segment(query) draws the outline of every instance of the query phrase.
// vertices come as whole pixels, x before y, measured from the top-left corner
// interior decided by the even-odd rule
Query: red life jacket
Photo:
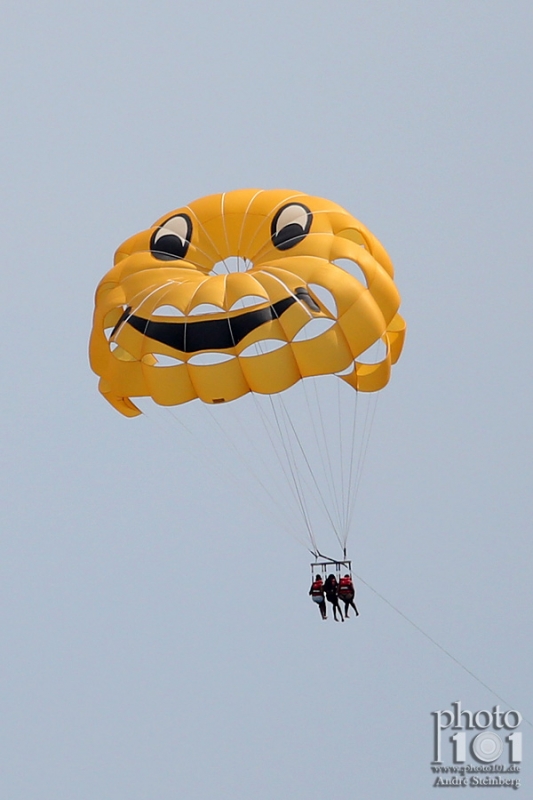
[[[343,595],[352,594],[354,591],[352,580],[350,578],[342,577],[339,584],[339,594]]]
[[[324,592],[324,585],[322,580],[315,580],[312,585],[311,590],[311,595],[314,596],[322,596]]]

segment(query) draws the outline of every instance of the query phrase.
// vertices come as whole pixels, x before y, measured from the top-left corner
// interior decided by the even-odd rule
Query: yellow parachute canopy
[[[398,312],[400,300],[389,255],[368,229],[341,207],[329,201],[293,191],[246,189],[204,197],[163,216],[150,228],[130,238],[117,249],[114,266],[98,285],[90,347],[91,367],[100,377],[99,390],[113,406],[128,417],[140,414],[131,397],[150,397],[163,407],[179,404],[198,398],[206,403],[225,403],[249,393],[272,394],[286,390],[304,377],[333,374],[362,392],[374,392],[386,385],[403,346],[406,325]],[[363,363],[359,357],[380,340],[385,354],[377,363]],[[353,275],[343,267],[353,265]]]

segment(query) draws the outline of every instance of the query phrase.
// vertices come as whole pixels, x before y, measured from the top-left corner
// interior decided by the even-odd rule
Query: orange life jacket
[[[339,594],[344,594],[345,595],[354,593],[354,589],[352,581],[350,578],[342,577],[339,584]]]
[[[311,595],[314,596],[322,596],[324,592],[324,585],[322,580],[315,580],[312,585],[311,590]]]

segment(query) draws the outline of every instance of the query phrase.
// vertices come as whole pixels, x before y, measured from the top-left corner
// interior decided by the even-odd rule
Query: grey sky
[[[308,598],[309,554],[259,509],[252,493],[226,475],[230,467],[246,475],[223,450],[218,476],[190,452],[178,425],[164,428],[156,417],[126,421],[101,399],[86,357],[94,290],[119,243],[171,209],[208,193],[249,186],[288,187],[329,198],[345,206],[381,239],[394,260],[408,331],[405,351],[379,404],[358,501],[351,551],[357,573],[532,721],[531,568],[531,281],[532,4],[525,2],[220,2],[4,2],[0,27],[3,293],[2,488],[0,553],[2,796],[14,800],[121,800],[321,798],[331,790],[370,800],[425,800],[431,796],[432,712],[460,698],[469,709],[489,708],[498,701],[364,586],[359,589],[360,620],[323,625]],[[531,728],[524,723],[523,797],[532,791]]]

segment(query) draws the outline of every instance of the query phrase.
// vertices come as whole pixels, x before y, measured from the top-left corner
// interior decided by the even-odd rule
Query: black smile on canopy
[[[131,313],[131,307],[126,309],[117,323],[111,335],[111,340],[123,324],[127,324],[145,336],[181,352],[192,353],[207,350],[224,350],[236,346],[250,333],[267,322],[277,319],[297,301],[304,302],[313,312],[320,312],[320,308],[304,287],[298,287],[294,294],[265,307],[217,319],[203,320],[157,321],[149,320]]]

